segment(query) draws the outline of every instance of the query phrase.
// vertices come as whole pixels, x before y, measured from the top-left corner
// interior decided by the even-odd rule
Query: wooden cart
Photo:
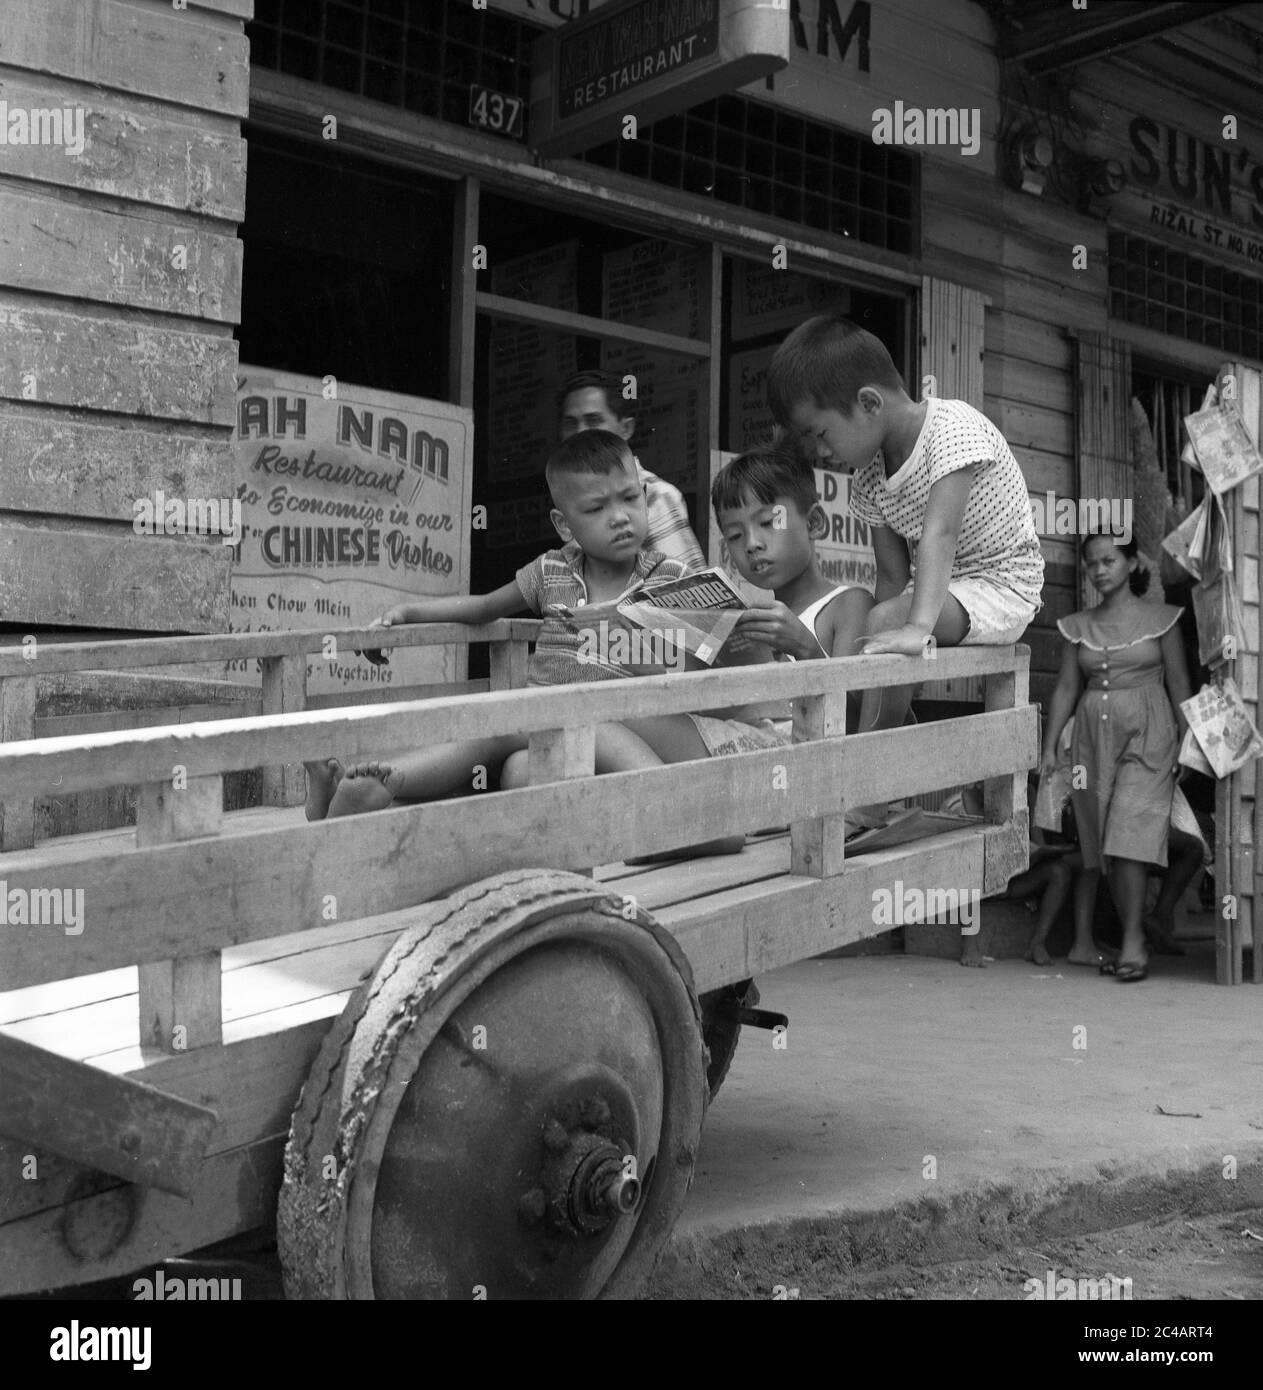
[[[902,657],[860,657],[544,689],[519,689],[9,742],[0,747],[0,782],[11,832],[41,794],[136,785],[136,829],[66,837],[0,853],[6,922],[0,933],[0,1293],[9,1294],[119,1276],[274,1221],[290,1297],[611,1297],[635,1294],[667,1239],[690,1182],[706,1104],[735,1047],[749,977],[877,933],[873,896],[884,888],[999,892],[1027,860],[1026,772],[1037,760],[1036,710],[1027,701],[1028,652],[1022,647],[939,651],[934,678],[983,677],[986,711],[898,731],[845,736],[846,690],[903,684],[923,674]],[[309,824],[293,804],[223,814],[224,773],[265,766],[279,801],[293,800],[300,759],[368,760],[388,750],[511,731],[530,734],[531,787]],[[593,728],[599,722],[786,698],[795,701],[794,746],[592,778]],[[985,819],[897,849],[846,857],[843,808],[986,779]],[[118,667],[184,660],[212,640],[271,662],[264,702],[300,708],[306,660],[328,634],[270,633],[95,647],[89,660]],[[755,835],[740,855],[634,868],[623,861],[738,831]],[[465,639],[494,641],[496,684],[521,679],[529,624],[465,631]],[[340,646],[387,646],[453,639],[449,628],[337,633]],[[89,656],[53,647],[40,660],[86,663]],[[8,652],[11,712],[22,669]]]

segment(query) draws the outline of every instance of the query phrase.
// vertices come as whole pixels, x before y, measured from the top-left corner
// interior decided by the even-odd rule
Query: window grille
[[[806,119],[737,94],[727,96],[640,128],[637,140],[613,140],[583,155],[588,162],[674,188],[904,254],[916,250],[917,157],[820,122]]]
[[[471,87],[478,86],[525,101],[529,98],[530,46],[541,30],[525,22],[465,2],[434,0],[255,0],[255,19],[248,27],[252,63],[462,126],[469,125]]]
[[[1263,357],[1263,279],[1146,239],[1116,231],[1109,238],[1110,315],[1114,318],[1233,354],[1255,359]]]
[[[613,141],[583,155],[592,164],[905,255],[918,251],[918,157],[858,135],[737,95],[730,95],[642,127],[636,141]],[[529,101],[532,44],[543,30],[526,22],[458,0],[257,0],[249,27],[252,63],[462,126],[470,124],[471,86]]]

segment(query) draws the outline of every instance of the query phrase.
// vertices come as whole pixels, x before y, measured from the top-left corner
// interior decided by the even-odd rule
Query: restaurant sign
[[[783,0],[625,0],[611,3],[538,39],[533,53],[530,125],[531,143],[544,156],[562,156],[589,149],[615,138],[632,138],[639,122],[650,122],[692,107],[787,67],[791,45],[790,12]]]
[[[421,596],[468,592],[472,413],[451,405],[314,378],[241,365],[238,377],[235,495],[241,505],[242,533],[232,574],[231,631],[334,629],[367,625],[391,607]],[[377,666],[332,640],[308,659],[308,690],[317,693],[463,680],[464,652],[454,646],[394,650],[388,664]],[[230,678],[258,681],[257,661],[230,662]]]

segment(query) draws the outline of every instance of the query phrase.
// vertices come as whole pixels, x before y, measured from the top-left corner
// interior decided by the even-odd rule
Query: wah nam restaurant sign
[[[631,122],[651,122],[767,76],[789,65],[791,36],[789,8],[776,0],[628,0],[609,4],[538,39],[534,51],[530,124],[532,144],[544,155],[561,156],[592,148],[616,137],[630,138]]]
[[[449,595],[468,591],[472,413],[451,405],[242,365],[238,377],[235,491],[241,505],[242,535],[232,576],[230,630],[333,629],[367,625],[390,607],[421,595]],[[388,665],[377,666],[347,649],[308,657],[308,689],[313,693],[463,680],[464,649],[434,647],[392,651]],[[229,675],[236,679],[258,677],[257,661],[230,662]]]

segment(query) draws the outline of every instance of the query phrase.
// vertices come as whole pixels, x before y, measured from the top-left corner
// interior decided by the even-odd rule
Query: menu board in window
[[[544,462],[558,441],[558,415],[555,396],[564,381],[576,371],[575,336],[498,318],[492,322],[490,341],[490,408],[488,420],[489,477],[492,482],[539,476],[542,484]],[[490,276],[494,294],[572,313],[578,310],[577,265],[578,242],[570,241],[495,265]]]
[[[602,367],[622,377],[636,377],[634,449],[643,466],[688,492],[696,487],[696,465],[699,452],[699,359],[630,344],[604,342],[602,350]],[[613,321],[689,338],[698,337],[701,316],[698,250],[667,241],[651,240],[634,244],[606,254],[603,260],[603,317]]]
[[[786,334],[810,317],[824,313],[845,315],[850,310],[850,289],[830,281],[738,259],[733,264],[731,323],[731,336],[734,341],[750,340],[773,332]]]

